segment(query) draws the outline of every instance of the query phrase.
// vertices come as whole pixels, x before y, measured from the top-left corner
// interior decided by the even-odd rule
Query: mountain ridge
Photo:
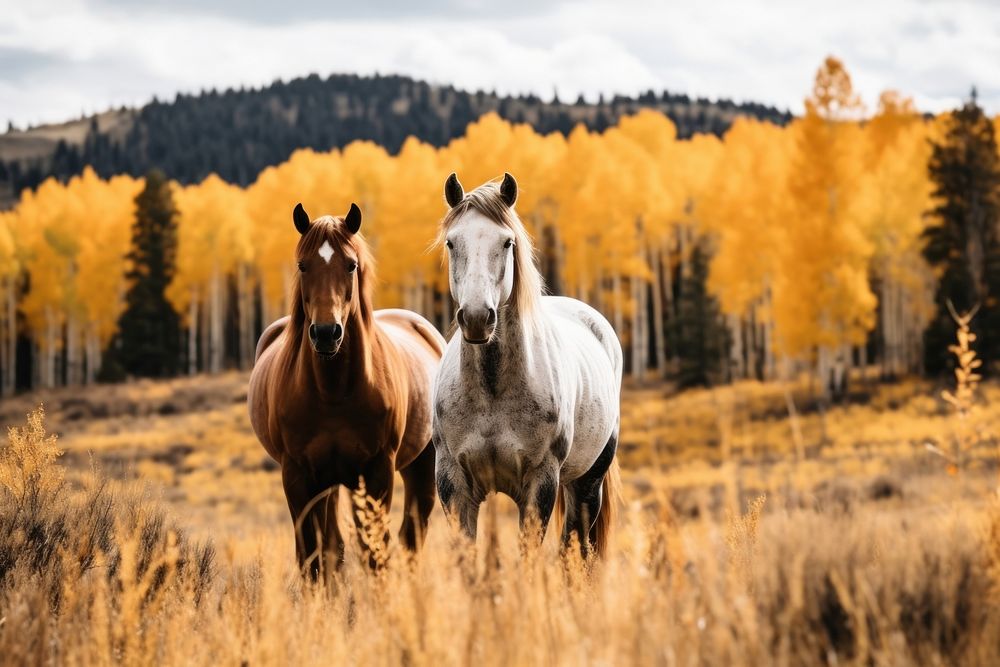
[[[526,122],[540,132],[568,132],[579,123],[600,132],[623,116],[643,108],[659,109],[674,121],[681,139],[700,132],[721,135],[737,116],[748,116],[780,124],[791,121],[791,113],[753,102],[737,103],[727,99],[711,100],[652,90],[633,97],[618,95],[591,103],[580,97],[575,102],[544,101],[534,95],[501,96],[493,92],[461,90],[451,85],[437,85],[399,75],[372,75],[334,74],[324,78],[313,74],[256,88],[211,89],[195,94],[178,93],[171,102],[155,99],[138,108],[119,108],[71,121],[0,133],[0,206],[9,207],[22,189],[35,187],[48,176],[67,179],[90,165],[104,177],[123,172],[138,176],[155,166],[182,184],[199,181],[212,172],[231,182],[248,185],[262,169],[284,161],[295,149],[331,150],[357,140],[373,140],[394,154],[409,135],[439,147],[463,133],[468,124],[491,111],[512,122]]]

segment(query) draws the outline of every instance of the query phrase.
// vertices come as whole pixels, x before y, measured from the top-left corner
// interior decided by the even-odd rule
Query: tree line
[[[136,375],[168,375],[250,366],[257,333],[287,311],[296,235],[289,214],[296,201],[315,213],[343,214],[353,200],[365,210],[365,231],[378,261],[377,306],[413,308],[446,331],[453,314],[442,256],[428,247],[444,209],[441,192],[444,176],[454,170],[470,187],[510,170],[522,184],[517,210],[536,240],[539,264],[551,292],[582,298],[606,314],[623,341],[628,373],[635,378],[673,377],[682,385],[785,377],[808,370],[828,398],[843,394],[851,367],[877,365],[884,377],[944,370],[953,330],[946,307],[979,308],[979,353],[988,362],[1000,359],[1000,339],[993,324],[1000,315],[1000,164],[995,135],[1000,118],[988,119],[972,97],[959,109],[932,119],[918,114],[909,98],[884,92],[874,113],[866,113],[841,62],[829,57],[819,69],[803,115],[786,126],[740,117],[722,137],[700,133],[684,140],[664,113],[644,109],[599,133],[580,124],[567,134],[547,133],[488,114],[440,148],[410,136],[395,153],[363,140],[332,151],[299,150],[243,187],[214,175],[186,186],[154,172],[142,180],[123,175],[104,180],[89,168],[64,184],[49,178],[0,217],[0,376],[5,392],[20,386],[51,386]]]
[[[16,193],[27,187],[34,188],[50,175],[65,181],[90,166],[104,178],[123,173],[138,177],[155,167],[182,184],[198,183],[213,172],[230,183],[248,186],[264,168],[279,164],[300,147],[325,152],[357,140],[373,141],[394,155],[411,135],[438,148],[461,135],[469,124],[490,111],[511,122],[531,124],[539,133],[569,133],[578,123],[599,132],[615,124],[619,118],[643,108],[657,109],[671,118],[682,138],[698,133],[722,134],[736,116],[745,115],[781,124],[790,121],[790,114],[762,104],[690,98],[686,95],[649,91],[636,97],[617,96],[590,104],[581,98],[574,101],[544,101],[534,95],[504,96],[482,91],[471,93],[398,76],[365,77],[339,74],[324,79],[314,75],[257,89],[213,90],[194,95],[181,94],[169,102],[155,100],[137,111],[122,109],[116,113],[127,120],[103,131],[94,117],[83,143],[57,142],[51,154],[25,159],[0,161],[0,188]]]

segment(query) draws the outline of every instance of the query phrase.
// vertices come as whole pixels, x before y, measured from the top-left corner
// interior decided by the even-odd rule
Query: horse
[[[440,225],[438,242],[444,246],[458,330],[449,342],[435,380],[433,428],[438,495],[450,523],[475,542],[479,506],[491,491],[506,494],[518,505],[522,533],[534,524],[543,538],[558,501],[563,514],[563,549],[577,538],[584,557],[606,553],[615,505],[619,502],[618,466],[615,458],[620,430],[620,397],[623,357],[620,343],[609,321],[589,305],[571,298],[543,295],[542,279],[535,264],[531,239],[514,209],[517,196],[517,181],[508,173],[499,185],[489,182],[466,194],[454,172],[445,183],[445,199],[449,208]]]
[[[259,339],[248,391],[248,407],[253,430],[266,451],[280,465],[282,482],[295,532],[297,564],[314,578],[340,567],[344,559],[344,540],[336,523],[339,486],[357,490],[362,480],[365,492],[388,512],[392,501],[394,474],[398,469],[404,482],[404,508],[399,540],[412,552],[421,546],[435,501],[434,452],[431,443],[432,382],[446,341],[428,321],[413,312],[397,309],[373,310],[372,299],[375,265],[367,244],[359,233],[362,213],[355,203],[344,217],[323,216],[312,221],[300,203],[293,210],[293,223],[300,235],[295,252],[297,268],[292,287],[291,313],[268,326]],[[375,554],[369,544],[369,562],[376,567]],[[358,531],[366,530],[355,512]]]

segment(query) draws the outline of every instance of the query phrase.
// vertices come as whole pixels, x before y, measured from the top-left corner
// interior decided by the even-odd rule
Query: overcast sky
[[[19,126],[66,119],[124,104],[132,105],[206,88],[264,84],[314,72],[399,73],[467,89],[495,89],[502,93],[532,92],[549,99],[555,89],[563,99],[656,89],[702,96],[759,101],[798,112],[818,65],[828,53],[843,59],[870,109],[883,89],[894,88],[914,97],[921,110],[936,111],[952,107],[976,84],[982,102],[991,113],[1000,113],[1000,0],[727,0],[648,3],[631,0],[560,2],[548,0],[409,0],[375,1],[299,0],[274,3],[235,0],[0,0],[0,121],[12,120]]]

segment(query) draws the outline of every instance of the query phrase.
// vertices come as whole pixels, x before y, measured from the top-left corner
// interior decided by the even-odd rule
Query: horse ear
[[[293,210],[293,221],[298,232],[303,235],[307,232],[310,227],[311,223],[309,216],[305,211],[301,203],[298,203]]]
[[[500,194],[502,199],[508,207],[513,207],[517,198],[517,184],[513,176],[509,173],[505,172],[503,180],[500,186]]]
[[[362,218],[361,209],[354,203],[352,203],[349,211],[345,217],[344,220],[345,225],[351,234],[356,234],[360,229]]]
[[[450,207],[454,207],[464,199],[464,190],[457,177],[456,173],[453,172],[446,181],[444,192],[446,201]]]

